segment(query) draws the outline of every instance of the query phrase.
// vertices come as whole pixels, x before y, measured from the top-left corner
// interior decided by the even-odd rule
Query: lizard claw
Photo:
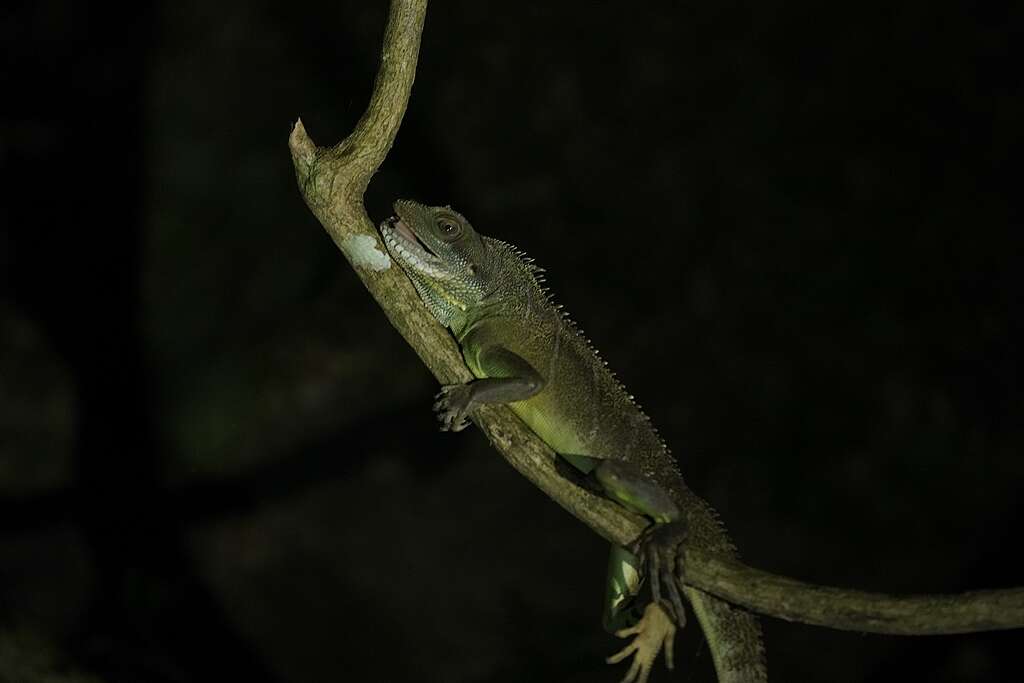
[[[458,432],[466,428],[469,424],[468,412],[471,405],[472,393],[470,385],[466,384],[445,385],[435,397],[433,408],[441,424],[439,430]]]
[[[666,666],[670,670],[674,669],[673,647],[676,627],[672,619],[658,602],[651,602],[647,606],[641,619],[634,626],[617,631],[615,635],[621,638],[636,636],[631,643],[617,653],[607,658],[607,663],[616,664],[633,654],[633,662],[620,683],[646,683],[658,654],[664,646]]]
[[[680,548],[687,535],[685,523],[675,522],[654,524],[647,528],[636,542],[631,550],[640,559],[651,582],[651,591],[653,602],[670,608],[670,616],[679,627],[684,627],[686,619],[683,602],[678,585],[682,567],[682,555]],[[667,600],[663,593],[663,588],[667,589]]]

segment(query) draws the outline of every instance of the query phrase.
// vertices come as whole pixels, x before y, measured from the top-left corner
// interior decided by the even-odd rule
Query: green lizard
[[[434,406],[444,430],[458,431],[468,426],[468,411],[482,403],[507,404],[538,436],[581,473],[574,480],[600,489],[610,498],[654,520],[634,547],[611,549],[604,626],[621,637],[636,636],[628,646],[607,660],[613,663],[635,656],[623,683],[645,682],[662,647],[670,670],[675,629],[684,623],[683,607],[675,579],[678,546],[683,539],[703,549],[734,557],[735,549],[711,507],[687,488],[672,456],[647,417],[611,373],[573,323],[551,301],[540,280],[540,270],[515,247],[477,233],[465,218],[448,207],[431,207],[400,199],[394,205],[396,215],[380,224],[387,250],[406,272],[432,315],[453,332],[475,381],[443,387]],[[760,626],[752,615],[695,588],[682,588],[706,636],[720,683],[766,681]],[[645,576],[649,579],[651,598],[637,621],[635,600]]]

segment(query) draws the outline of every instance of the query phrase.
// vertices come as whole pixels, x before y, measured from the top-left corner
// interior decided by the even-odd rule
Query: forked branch
[[[307,203],[396,328],[443,385],[472,380],[451,336],[430,316],[408,279],[390,260],[363,205],[363,192],[393,143],[405,111],[413,84],[427,0],[392,0],[380,64],[370,104],[351,135],[335,147],[317,147],[298,121],[288,139],[299,186]],[[973,592],[959,595],[895,597],[811,585],[773,575],[690,548],[685,550],[686,584],[766,615],[833,628],[891,634],[939,634],[1024,627],[1024,589]],[[640,534],[645,522],[617,505],[584,491],[558,474],[554,465],[555,454],[505,407],[484,407],[474,412],[474,420],[510,464],[572,514],[609,541],[627,546]]]

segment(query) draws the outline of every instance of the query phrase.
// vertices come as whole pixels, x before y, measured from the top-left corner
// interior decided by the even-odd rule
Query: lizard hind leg
[[[673,649],[676,627],[664,606],[656,602],[648,603],[642,613],[638,614],[635,598],[641,589],[640,559],[625,548],[613,545],[609,557],[607,589],[603,621],[605,629],[620,638],[634,637],[627,646],[606,660],[610,664],[616,664],[632,656],[632,662],[621,683],[646,683],[659,653],[664,648],[667,667],[671,670],[674,666]]]
[[[655,523],[646,528],[631,549],[638,557],[645,574],[650,580],[652,600],[666,607],[677,625],[683,627],[686,621],[685,610],[679,584],[683,568],[681,546],[688,534],[686,524],[679,520]]]
[[[634,626],[617,631],[615,635],[621,638],[634,637],[631,643],[617,653],[607,658],[607,663],[615,664],[632,655],[633,660],[621,683],[647,683],[651,671],[660,651],[664,648],[666,668],[674,670],[674,655],[673,651],[676,626],[659,603],[651,602],[647,606],[642,617]]]
[[[626,548],[613,544],[610,548],[607,571],[606,590],[602,620],[602,624],[606,632],[613,634],[638,622],[641,617],[636,598],[642,587],[642,576],[640,570],[640,560]]]
[[[638,558],[645,575],[649,577],[654,602],[665,603],[676,623],[682,627],[685,622],[685,612],[678,582],[681,568],[681,545],[687,538],[687,525],[679,508],[668,492],[649,479],[632,463],[614,460],[602,460],[593,473],[608,497],[633,511],[651,518],[653,523],[647,527],[630,549]]]

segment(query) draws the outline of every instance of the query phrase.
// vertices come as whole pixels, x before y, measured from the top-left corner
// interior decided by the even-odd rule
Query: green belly
[[[594,464],[571,456],[576,455],[599,457],[590,452],[591,448],[581,437],[580,432],[567,416],[561,414],[560,406],[552,398],[552,393],[542,392],[527,400],[510,403],[509,406],[517,416],[549,446],[579,469],[588,472]]]

